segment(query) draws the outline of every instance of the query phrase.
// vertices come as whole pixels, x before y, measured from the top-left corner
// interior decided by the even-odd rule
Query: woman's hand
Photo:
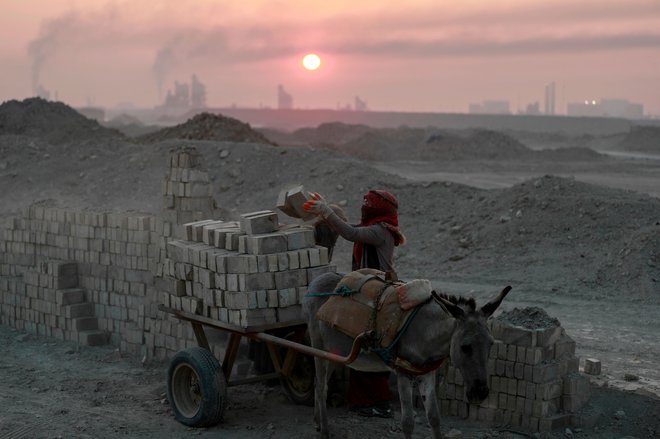
[[[318,216],[323,214],[329,208],[325,200],[319,193],[315,192],[310,192],[310,199],[303,204],[303,209],[307,212],[311,213]]]

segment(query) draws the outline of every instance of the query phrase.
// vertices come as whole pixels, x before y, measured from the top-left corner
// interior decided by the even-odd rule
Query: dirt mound
[[[421,151],[422,159],[455,160],[467,160],[477,158],[494,160],[521,159],[533,156],[533,152],[521,143],[507,134],[486,130],[478,130],[476,131],[469,131],[460,135],[449,133],[438,132],[430,135],[424,142],[426,148]]]
[[[405,127],[377,129],[362,125],[352,125],[340,123],[321,124],[316,128],[304,128],[290,134],[278,133],[278,140],[281,144],[296,145],[306,144],[313,147],[333,150],[365,160],[384,161],[416,160],[423,161],[469,161],[474,159],[527,161],[538,160],[569,161],[588,161],[605,159],[606,157],[590,149],[583,147],[571,147],[554,150],[534,151],[509,134],[490,130],[473,129],[467,130],[443,130],[431,127],[426,129]]]
[[[373,131],[373,128],[363,125],[355,125],[335,122],[333,123],[324,123],[315,128],[304,128],[296,130],[289,136],[293,139],[299,142],[306,142],[311,145],[316,146],[333,146],[342,145],[354,140],[367,133]]]
[[[115,138],[123,138],[122,134],[116,130],[103,127],[98,122],[85,117],[72,108],[63,103],[50,101],[39,98],[30,98],[22,101],[13,100],[5,102],[0,106],[0,135],[20,135],[40,138],[52,144],[81,141],[92,139]]]
[[[660,153],[660,127],[650,126],[632,126],[629,132],[622,140],[619,147],[625,150],[634,151],[656,153]]]
[[[250,125],[233,118],[213,114],[205,112],[196,115],[182,124],[162,129],[152,133],[147,134],[137,137],[137,141],[143,143],[154,143],[170,139],[204,140],[234,142],[249,143],[256,143],[276,145],[259,132],[252,129]]]
[[[525,308],[515,308],[509,311],[505,311],[498,316],[497,320],[510,325],[517,326],[532,330],[542,329],[560,326],[560,322],[555,318],[548,315],[542,308],[534,307],[529,307]]]
[[[582,295],[588,297],[614,297],[623,293],[628,300],[659,303],[660,251],[659,232],[660,200],[646,195],[579,182],[567,178],[548,175],[523,182],[510,188],[494,190],[481,190],[453,183],[432,183],[427,188],[413,187],[396,189],[407,215],[400,220],[409,239],[409,245],[399,250],[402,262],[414,269],[417,276],[434,276],[448,280],[476,282],[480,279],[525,285],[532,289],[568,295]],[[419,221],[414,218],[420,215],[433,221]]]
[[[342,152],[362,159],[379,161],[398,160],[408,159],[413,160],[419,158],[420,154],[420,142],[425,136],[425,130],[405,127],[392,129],[390,128],[372,129],[363,133],[358,137],[337,146],[337,150]]]

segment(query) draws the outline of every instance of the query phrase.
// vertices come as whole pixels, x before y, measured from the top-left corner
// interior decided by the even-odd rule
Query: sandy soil
[[[287,135],[279,137],[280,147],[207,138],[185,141],[205,154],[216,200],[229,220],[244,212],[273,208],[281,188],[289,184],[303,184],[309,190],[322,190],[327,199],[343,204],[352,220],[356,220],[362,192],[378,186],[396,193],[401,201],[400,221],[410,243],[396,251],[400,278],[428,277],[436,289],[483,298],[509,284],[514,286],[501,310],[537,305],[556,318],[577,342],[577,355],[601,359],[604,374],[593,378],[594,394],[586,410],[597,415],[595,427],[552,433],[551,437],[611,438],[660,436],[660,322],[660,199],[660,150],[633,151],[621,142],[626,136],[584,139],[511,132],[511,138],[466,135],[477,157],[449,156],[442,143],[435,145],[435,157],[405,160],[362,160],[337,145],[286,146]],[[193,436],[238,438],[287,437],[315,437],[311,408],[290,403],[277,383],[230,387],[225,422],[210,429],[190,429],[174,421],[164,394],[167,364],[141,364],[137,359],[124,357],[112,347],[79,349],[64,342],[40,338],[0,326],[0,438],[101,438],[105,437],[168,438]],[[81,128],[77,138],[63,138],[56,130],[72,118],[63,109],[45,109],[37,104],[37,112],[56,111],[61,117],[26,118],[40,122],[30,130],[12,130],[10,123],[0,123],[0,219],[9,217],[34,201],[76,208],[157,212],[160,208],[160,190],[168,150],[185,142],[158,138],[157,143],[142,143],[109,133],[95,138]],[[402,437],[397,420],[360,419],[342,407],[331,408],[335,437],[358,438]],[[506,429],[445,417],[444,429],[459,429],[465,437],[526,437]],[[507,158],[478,158],[480,142],[498,141]],[[338,268],[346,271],[351,247],[342,242],[336,250]],[[378,139],[371,148],[383,148],[383,137],[351,139],[350,147],[369,147],[368,139]],[[430,433],[419,411],[415,438],[427,437]],[[525,159],[511,158],[511,152],[524,151]],[[549,156],[544,149],[567,149]],[[590,152],[569,149],[587,146]],[[291,135],[291,144],[302,142]]]

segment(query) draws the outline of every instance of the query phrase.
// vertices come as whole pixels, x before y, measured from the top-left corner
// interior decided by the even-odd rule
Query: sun
[[[311,53],[306,55],[305,55],[302,60],[302,64],[304,68],[311,71],[315,70],[319,68],[321,64],[321,60],[319,56],[315,54]]]

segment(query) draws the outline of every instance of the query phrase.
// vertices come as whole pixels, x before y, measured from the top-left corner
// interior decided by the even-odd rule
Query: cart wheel
[[[168,369],[167,396],[177,421],[192,427],[205,427],[215,425],[221,421],[225,410],[227,391],[227,385],[219,362],[209,350],[198,346],[178,352],[173,358]]]
[[[315,392],[315,372],[314,357],[298,353],[289,375],[281,377],[281,384],[284,391],[288,398],[293,402],[299,405],[314,406]],[[310,342],[307,333],[301,343],[309,346]],[[281,361],[283,362],[286,355],[287,349],[281,349]],[[288,339],[293,335],[293,332],[284,337]]]

